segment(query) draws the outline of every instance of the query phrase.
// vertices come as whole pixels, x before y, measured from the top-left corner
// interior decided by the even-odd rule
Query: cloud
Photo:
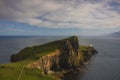
[[[98,30],[101,29],[111,30],[114,28],[118,29],[118,27],[120,27],[120,6],[118,3],[120,2],[119,0],[0,0],[0,19],[4,19],[16,21],[21,23],[25,23],[34,26],[39,27],[58,28],[72,28],[87,29],[85,30],[92,29]],[[113,4],[115,5],[110,5]],[[116,3],[118,4],[115,4]],[[114,10],[115,9],[117,10]]]

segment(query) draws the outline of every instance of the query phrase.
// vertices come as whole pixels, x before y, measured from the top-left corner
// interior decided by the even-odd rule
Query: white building
[[[93,44],[88,45],[91,47],[93,47]]]

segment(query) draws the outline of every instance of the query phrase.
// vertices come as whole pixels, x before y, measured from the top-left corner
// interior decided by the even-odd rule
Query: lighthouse
[[[88,45],[91,47],[93,47],[93,44]]]

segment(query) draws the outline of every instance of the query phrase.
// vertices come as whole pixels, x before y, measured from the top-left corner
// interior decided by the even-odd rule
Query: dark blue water
[[[92,43],[99,53],[93,57],[92,57],[91,61],[87,66],[88,70],[84,72],[74,75],[74,78],[70,80],[120,80],[120,39],[116,38],[87,38],[79,37],[79,41],[81,45],[87,45]],[[57,39],[61,39],[66,37],[54,36],[42,36],[40,37],[0,37],[0,64],[7,63],[8,63],[10,59],[10,55],[18,52],[25,47],[30,46],[39,45],[48,42],[53,41]]]

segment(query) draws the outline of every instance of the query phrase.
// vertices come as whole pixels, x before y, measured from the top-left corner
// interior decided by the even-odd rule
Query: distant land
[[[120,37],[120,31],[112,33],[106,36],[110,37]]]

